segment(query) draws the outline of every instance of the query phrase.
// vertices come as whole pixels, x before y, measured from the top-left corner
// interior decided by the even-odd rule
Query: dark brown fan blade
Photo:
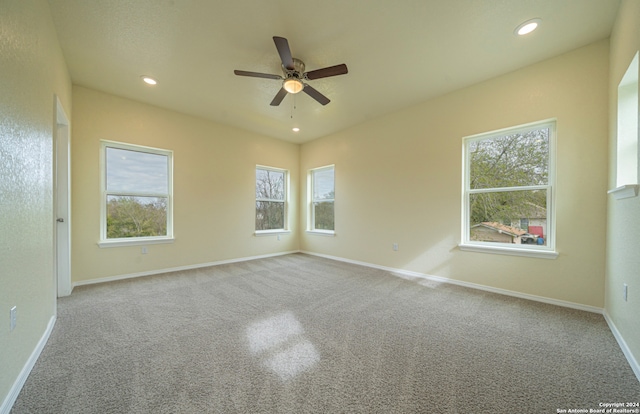
[[[234,74],[241,76],[256,77],[261,78],[274,79],[279,80],[283,79],[282,76],[278,75],[269,74],[254,72],[238,70],[234,70]]]
[[[346,64],[341,64],[333,66],[306,72],[307,79],[311,80],[328,77],[340,75],[349,73]]]
[[[308,95],[320,103],[320,104],[325,105],[329,103],[330,101],[328,98],[309,85],[305,84],[303,91]]]
[[[282,101],[287,94],[287,91],[283,88],[281,88],[274,98],[270,104],[272,106],[278,106]]]
[[[283,65],[286,69],[291,70],[295,69],[291,52],[287,39],[285,38],[274,36],[273,39],[281,59]]]

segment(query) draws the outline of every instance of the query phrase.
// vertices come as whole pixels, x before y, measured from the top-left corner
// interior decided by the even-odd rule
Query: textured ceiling
[[[371,118],[394,111],[569,51],[609,36],[619,4],[618,0],[217,0],[49,0],[61,45],[74,84],[80,85],[293,142],[305,142],[349,127]],[[343,63],[349,67],[349,74],[308,82],[332,101],[323,107],[305,94],[288,95],[278,108],[268,105],[281,87],[281,81],[234,76],[233,69],[267,73],[282,74],[279,57],[272,36],[282,36],[289,40],[293,56],[305,62],[307,71]],[[512,33],[518,24],[535,17],[543,19],[540,28],[528,36],[518,37]],[[158,78],[159,84],[152,88],[142,83],[139,77],[144,74]],[[291,132],[294,126],[301,128],[301,132]]]

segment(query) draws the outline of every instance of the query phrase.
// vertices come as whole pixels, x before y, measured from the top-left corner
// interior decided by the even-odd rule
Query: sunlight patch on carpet
[[[286,312],[281,314],[253,323],[246,329],[246,335],[251,353],[259,359],[263,365],[279,376],[281,380],[288,381],[314,366],[321,358],[314,345],[303,336],[304,330],[301,324],[291,312]]]

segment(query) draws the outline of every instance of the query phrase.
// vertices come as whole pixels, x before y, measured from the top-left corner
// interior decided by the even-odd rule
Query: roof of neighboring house
[[[499,232],[508,234],[515,237],[521,236],[527,233],[525,230],[520,229],[502,224],[497,222],[482,222],[471,227],[476,227],[481,226],[489,228]]]

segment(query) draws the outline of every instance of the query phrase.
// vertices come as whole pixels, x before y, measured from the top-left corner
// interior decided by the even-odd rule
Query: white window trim
[[[173,151],[169,150],[138,145],[106,140],[101,140],[100,159],[99,163],[101,174],[101,199],[100,222],[100,239],[97,244],[101,248],[144,245],[170,243],[174,243],[173,230]],[[167,236],[145,237],[119,238],[107,239],[106,224],[106,201],[108,194],[106,188],[106,147],[149,153],[154,154],[163,155],[168,157],[168,194],[140,193],[125,194],[119,193],[121,195],[148,196],[156,196],[167,197]]]
[[[617,200],[638,196],[638,170],[637,159],[639,150],[638,141],[638,101],[639,61],[640,52],[636,52],[617,88],[617,104],[616,171],[616,183],[617,187],[608,191]]]
[[[308,234],[315,235],[332,237],[336,236],[336,234],[334,230],[327,230],[317,229],[315,230],[306,230],[307,235]]]
[[[270,230],[257,230],[253,233],[256,237],[267,236],[277,235],[286,234],[290,234],[291,232],[290,230],[274,229]]]
[[[629,184],[627,185],[623,185],[614,189],[608,191],[608,194],[612,194],[615,198],[617,200],[628,198],[637,197],[638,193],[639,185],[637,184]]]
[[[289,218],[288,209],[289,211],[290,183],[290,176],[289,171],[285,169],[261,165],[256,165],[256,169],[270,170],[271,171],[284,173],[284,184],[285,186],[284,191],[285,195],[284,200],[272,199],[262,199],[255,198],[255,201],[282,202],[284,203],[284,218],[283,222],[284,228],[280,229],[254,230],[254,236],[265,236],[290,233]],[[255,221],[255,207],[254,209],[254,223]],[[254,180],[254,187],[255,185],[255,178]]]
[[[98,244],[100,248],[109,248],[113,247],[134,246],[143,245],[162,244],[166,244],[173,243],[176,239],[173,237],[160,236],[156,237],[143,237],[133,238],[129,240],[121,238],[119,239],[111,239],[104,241],[99,242]]]
[[[458,244],[459,250],[476,252],[519,256],[549,259],[556,259],[560,254],[556,251],[556,233],[555,216],[556,196],[555,192],[556,186],[556,130],[556,118],[546,120],[469,136],[463,138],[462,153],[463,160],[462,165],[462,226],[461,242]],[[532,130],[549,126],[549,168],[547,185],[537,186],[498,188],[478,190],[469,189],[470,177],[470,162],[468,154],[468,146],[470,142]],[[494,243],[469,240],[470,231],[469,224],[469,194],[492,191],[515,191],[524,190],[545,189],[547,192],[547,246],[527,245],[515,245]]]
[[[530,246],[522,245],[522,247],[515,248],[500,246],[494,246],[487,243],[476,242],[474,243],[462,244],[461,242],[458,246],[460,250],[473,252],[497,254],[548,259],[555,259],[559,256],[558,252],[554,251],[534,249],[537,246]]]
[[[331,164],[320,167],[310,169],[308,173],[307,197],[308,203],[308,216],[309,218],[306,233],[325,236],[335,236],[335,164]],[[324,199],[321,201],[331,201],[334,205],[334,230],[320,229],[315,229],[315,210],[313,206],[315,200],[313,199],[314,189],[314,173],[326,169],[334,169],[334,199]]]

